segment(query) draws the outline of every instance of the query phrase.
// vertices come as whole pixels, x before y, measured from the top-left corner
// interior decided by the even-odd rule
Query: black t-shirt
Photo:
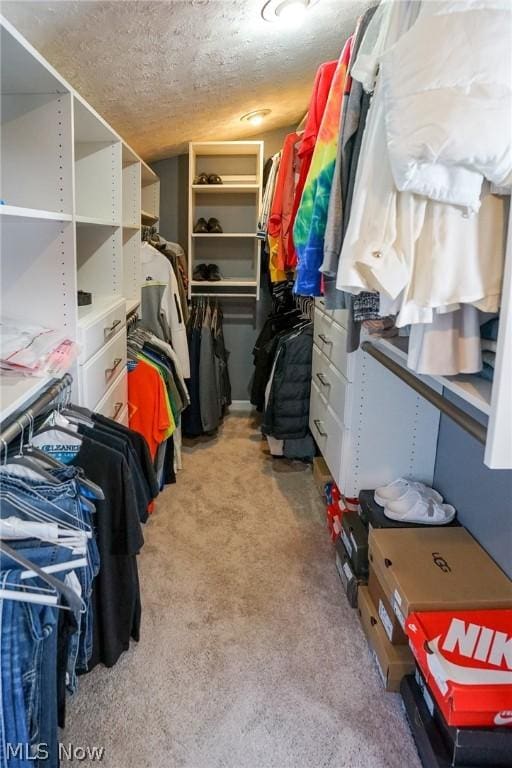
[[[93,413],[91,418],[99,424],[110,428],[122,436],[128,438],[136,453],[152,499],[156,498],[159,493],[159,486],[147,442],[143,435],[130,429],[124,425],[119,423],[100,414]]]
[[[80,424],[78,428],[79,433],[116,450],[124,456],[132,473],[132,479],[136,495],[139,518],[141,522],[146,522],[148,518],[148,513],[147,509],[149,504],[152,500],[148,487],[140,467],[139,461],[131,444],[126,438],[116,433],[111,428],[98,423],[95,427],[91,428]]]
[[[86,476],[101,487],[105,496],[104,501],[96,501],[96,529],[100,560],[100,570],[94,582],[92,599],[94,628],[93,653],[89,665],[89,670],[101,662],[109,667],[114,665],[122,652],[128,649],[131,636],[138,641],[140,628],[141,608],[136,557],[144,542],[141,529],[131,471],[126,460],[122,454],[84,435],[80,451],[71,463],[82,468]]]

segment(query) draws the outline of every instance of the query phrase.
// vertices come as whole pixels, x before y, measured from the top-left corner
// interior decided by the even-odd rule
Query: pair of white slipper
[[[396,521],[432,525],[446,525],[454,519],[456,512],[455,508],[451,505],[443,503],[443,497],[435,490],[420,482],[411,481],[401,477],[386,486],[379,487],[375,490],[374,497],[376,503],[384,507],[384,514],[389,518]]]

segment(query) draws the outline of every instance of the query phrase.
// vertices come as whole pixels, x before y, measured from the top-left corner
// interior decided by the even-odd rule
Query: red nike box
[[[406,630],[413,653],[431,691],[448,724],[452,726],[478,726],[482,727],[503,726],[512,727],[512,610],[497,610],[424,612],[412,613],[406,621]]]

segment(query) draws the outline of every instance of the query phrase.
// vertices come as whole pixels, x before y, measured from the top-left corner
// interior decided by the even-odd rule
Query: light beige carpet
[[[169,486],[159,498],[157,510],[145,529],[146,542],[140,561],[143,602],[143,637],[112,669],[98,668],[80,680],[80,689],[70,704],[64,742],[105,746],[104,768],[418,768],[420,764],[397,695],[384,694],[355,612],[348,605],[336,574],[333,551],[323,520],[324,511],[309,467],[289,466],[264,454],[259,432],[249,416],[229,416],[218,437],[184,448],[184,467],[175,486]]]

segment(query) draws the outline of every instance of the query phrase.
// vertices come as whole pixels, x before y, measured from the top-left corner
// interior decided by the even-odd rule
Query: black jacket
[[[282,440],[304,437],[308,432],[312,361],[313,329],[311,324],[298,333],[294,332],[280,341],[277,352],[278,356],[267,407],[265,411],[261,432]]]

